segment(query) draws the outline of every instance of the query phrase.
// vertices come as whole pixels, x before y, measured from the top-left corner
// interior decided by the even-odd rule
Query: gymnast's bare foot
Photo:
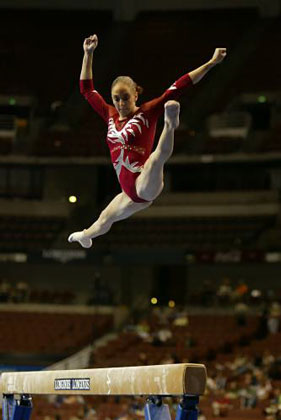
[[[90,248],[92,245],[92,239],[86,236],[84,232],[86,231],[79,231],[71,234],[68,238],[68,242],[79,242],[82,247],[85,248]]]
[[[165,108],[165,112],[164,117],[165,123],[169,128],[176,129],[179,125],[179,120],[180,104],[173,100],[171,100],[166,102],[164,106]]]

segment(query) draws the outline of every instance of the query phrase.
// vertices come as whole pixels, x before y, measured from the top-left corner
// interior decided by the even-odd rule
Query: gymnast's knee
[[[158,146],[158,150],[157,151],[150,161],[151,169],[159,169],[160,171],[163,170],[164,165],[170,157],[172,153],[172,149],[168,146],[164,145],[159,146],[161,147]]]
[[[150,203],[147,205],[151,205],[154,200],[160,195],[164,187],[164,184],[163,179],[159,184],[159,186],[158,187],[154,185],[153,187],[147,186],[139,185],[137,189],[137,192],[140,198],[142,198],[148,201]]]
[[[158,153],[154,153],[151,157],[149,163],[151,169],[155,169],[159,167],[160,169],[163,165],[162,159],[162,155],[159,151]]]

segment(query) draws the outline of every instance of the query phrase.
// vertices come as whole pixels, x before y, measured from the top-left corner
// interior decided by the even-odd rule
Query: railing
[[[216,138],[222,137],[237,138],[247,138],[251,125],[252,119],[249,113],[245,112],[234,112],[232,113],[228,113],[214,114],[209,117],[207,121],[207,125],[210,136]]]
[[[15,138],[17,129],[16,121],[16,117],[12,115],[0,115],[0,138],[9,138],[13,140]]]

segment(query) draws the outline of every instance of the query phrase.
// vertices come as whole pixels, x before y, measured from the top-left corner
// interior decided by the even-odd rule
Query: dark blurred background
[[[247,418],[280,420],[281,340],[280,323],[281,283],[281,234],[280,211],[281,171],[281,0],[169,1],[67,1],[0,0],[0,369],[40,369],[82,350],[82,356],[62,367],[115,366],[189,361],[205,362],[210,371],[209,389],[203,403],[202,420],[226,416],[233,420]],[[69,233],[88,227],[120,189],[105,142],[106,127],[80,94],[78,85],[82,59],[84,38],[96,32],[100,44],[94,54],[94,79],[96,88],[109,103],[111,82],[119,75],[130,75],[144,90],[140,103],[158,96],[182,75],[208,61],[217,47],[227,47],[227,58],[181,99],[181,122],[176,134],[174,154],[165,167],[165,190],[150,208],[114,225],[108,234],[95,240],[90,251],[66,242]],[[38,420],[98,419],[142,416],[128,401],[111,402],[111,412],[107,401],[100,402],[100,411],[92,412],[90,402],[76,401],[69,413],[60,405],[45,406],[46,415],[36,413]],[[106,346],[96,346],[96,339],[105,340]],[[161,131],[162,123],[160,119],[156,141]]]

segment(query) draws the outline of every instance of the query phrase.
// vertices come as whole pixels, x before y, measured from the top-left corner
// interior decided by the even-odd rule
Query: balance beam
[[[206,382],[206,369],[204,365],[200,364],[195,364],[183,363],[181,364],[174,364],[147,366],[90,369],[27,372],[3,373],[0,380],[0,393],[7,395],[11,394],[30,395],[51,395],[58,394],[71,395],[75,394],[86,395],[126,395],[130,396],[134,395],[139,396],[180,396],[185,394],[198,396],[204,393]]]

